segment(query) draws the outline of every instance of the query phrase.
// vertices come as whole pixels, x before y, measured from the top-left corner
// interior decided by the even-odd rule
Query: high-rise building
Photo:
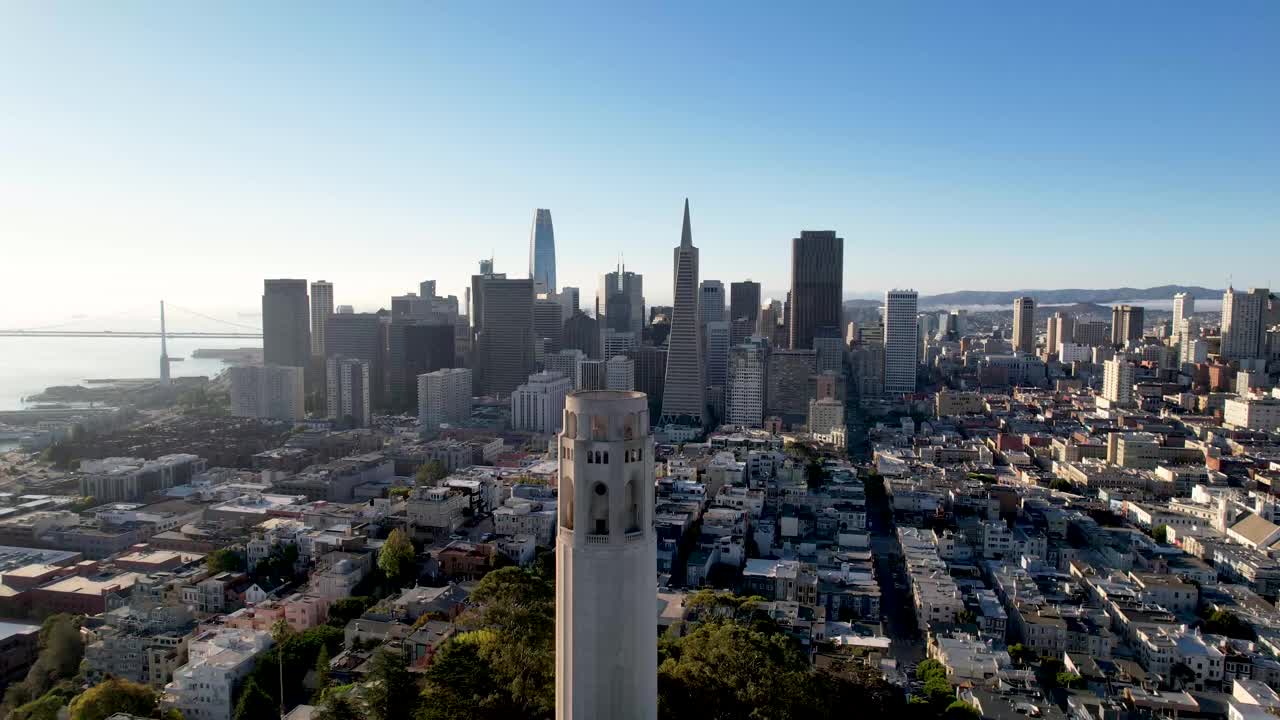
[[[780,347],[784,346],[788,343],[778,344],[775,341],[783,319],[783,308],[782,303],[776,300],[771,300],[762,306],[760,313],[757,334]]]
[[[1225,360],[1245,360],[1266,357],[1266,328],[1264,322],[1270,294],[1267,288],[1252,288],[1247,292],[1240,292],[1229,286],[1223,296],[1221,315],[1221,344],[1220,355]]]
[[[657,720],[657,651],[653,627],[656,555],[654,523],[654,442],[649,430],[647,401],[642,392],[597,391],[574,393],[567,398],[563,433],[560,438],[559,516],[556,551],[556,668],[556,720]]]
[[[596,299],[596,320],[602,323],[601,328],[608,327],[620,332],[634,332],[638,336],[642,333],[644,325],[645,302],[643,292],[643,276],[637,273],[626,271],[625,266],[620,263],[615,272],[607,273],[601,276]]]
[[[1104,367],[1103,397],[1114,407],[1127,407],[1133,405],[1134,366],[1130,364],[1127,357],[1122,353],[1103,363]]]
[[[685,204],[680,245],[675,248],[673,255],[673,307],[670,332],[668,338],[668,353],[660,425],[676,425],[700,428],[704,427],[705,397],[704,368],[702,358],[702,343],[698,304],[698,278],[699,252],[692,242],[688,200]]]
[[[327,359],[327,398],[328,418],[357,427],[369,426],[371,418],[371,370],[369,361],[359,358],[347,358],[331,354]]]
[[[704,327],[705,357],[705,380],[708,386],[724,386],[727,376],[728,355],[730,346],[730,322],[723,320],[708,322]]]
[[[562,322],[570,317],[580,309],[580,290],[576,287],[567,286],[561,288],[559,292],[555,294],[554,299],[560,303],[562,311]]]
[[[757,332],[761,307],[760,283],[749,280],[736,282],[730,284],[730,308],[729,317],[731,325],[730,339],[731,345],[738,345]]]
[[[664,348],[645,345],[628,352],[627,356],[634,361],[635,376],[635,390],[645,393],[648,397],[651,418],[659,418],[664,390],[667,350]]]
[[[699,297],[699,317],[705,333],[705,328],[708,323],[726,320],[725,291],[723,283],[718,280],[702,280],[699,285],[698,293]]]
[[[1059,311],[1047,320],[1047,324],[1045,358],[1057,357],[1059,353],[1059,346],[1064,343],[1075,343],[1075,319],[1063,312]]]
[[[767,354],[767,345],[762,341],[748,342],[734,346],[730,351],[728,379],[725,395],[726,401],[725,423],[750,427],[759,427],[763,419],[765,403]]]
[[[560,430],[567,395],[572,392],[572,383],[570,379],[555,373],[540,372],[529,375],[526,382],[518,386],[511,396],[511,422],[514,429],[549,434]]]
[[[799,237],[792,240],[791,290],[788,315],[789,331],[789,348],[794,349],[811,349],[813,338],[818,328],[831,327],[838,329],[842,326],[842,297],[843,241],[834,231],[802,231]]]
[[[337,357],[363,360],[369,365],[371,395],[363,397],[363,402],[369,403],[376,408],[384,407],[383,397],[386,348],[384,330],[381,318],[375,313],[330,314],[326,323],[326,352],[328,358]]]
[[[576,349],[581,351],[589,357],[599,358],[601,350],[601,335],[598,321],[578,310],[568,319],[564,321],[561,343],[561,349]]]
[[[884,318],[884,392],[891,395],[910,394],[916,391],[917,347],[918,342],[916,318],[919,294],[913,290],[890,290],[886,295]]]
[[[1012,344],[1014,352],[1029,354],[1034,354],[1035,348],[1034,316],[1035,302],[1033,298],[1024,296],[1014,300],[1013,317]]]
[[[543,371],[558,373],[576,381],[578,364],[583,361],[588,359],[586,354],[576,349],[567,349],[545,355],[543,359]],[[574,389],[580,389],[575,385]]]
[[[311,283],[310,288],[310,311],[311,355],[321,357],[325,356],[325,330],[327,318],[334,312],[333,284],[322,279]]]
[[[403,357],[399,368],[393,368],[392,395],[403,399],[393,405],[407,409],[419,408],[420,403],[417,378],[422,375],[446,368],[456,368],[455,324],[416,324],[400,326],[394,323],[388,328],[389,332],[399,332],[403,338]],[[467,387],[468,396],[473,389]]]
[[[612,357],[619,354],[624,354],[639,345],[637,335],[632,332],[617,332],[610,328],[606,328],[601,331],[600,338],[600,352],[596,357],[603,359]]]
[[[310,322],[307,281],[303,279],[266,279],[264,283],[264,293],[262,297],[263,349],[264,364],[306,368],[311,354]]]
[[[352,305],[343,304],[335,306],[335,313],[340,314],[350,314],[354,313],[354,309]]]
[[[770,415],[779,415],[789,424],[802,424],[805,420],[808,402],[813,396],[815,389],[812,379],[817,371],[817,352],[810,349],[776,349],[768,353],[766,375],[766,412]]]
[[[530,245],[529,275],[533,282],[535,293],[555,293],[557,288],[556,279],[556,264],[554,234],[550,209],[537,209],[531,230]]]
[[[480,279],[477,309],[481,313],[476,343],[478,383],[482,394],[495,397],[508,396],[520,385],[534,367],[533,327],[533,307],[534,299],[532,279],[511,279],[489,276]]]
[[[885,390],[885,354],[882,342],[878,340],[874,342],[861,343],[851,349],[849,354],[851,379],[860,398],[873,399],[883,397]]]
[[[557,352],[560,348],[564,323],[563,308],[558,300],[542,299],[535,299],[533,309],[533,317],[535,342],[541,342],[544,352]]]
[[[1073,341],[1077,344],[1092,347],[1097,347],[1109,343],[1109,333],[1107,323],[1100,321],[1077,321],[1073,329]]]
[[[1111,345],[1118,347],[1123,347],[1131,341],[1142,340],[1143,334],[1145,309],[1140,306],[1120,305],[1112,307]]]
[[[813,347],[817,354],[817,373],[832,372],[839,373],[843,371],[846,345],[837,328],[824,328],[818,330],[813,340]]]
[[[634,361],[623,355],[617,355],[610,358],[606,363],[606,389],[613,390],[630,391],[634,389],[635,381],[635,370]]]
[[[416,379],[419,421],[424,429],[434,429],[446,424],[456,425],[467,421],[471,418],[473,381],[471,369],[463,368],[445,368],[418,375]]]
[[[1183,321],[1190,318],[1195,313],[1195,298],[1192,294],[1185,292],[1176,293],[1173,300],[1172,321],[1172,327],[1176,334],[1183,325]]]
[[[576,375],[574,383],[574,389],[583,390],[600,390],[607,389],[607,365],[605,360],[588,360],[580,360],[576,369]]]
[[[245,365],[229,367],[227,371],[230,382],[231,416],[278,420],[302,420],[305,416],[304,368],[281,366],[256,366]]]
[[[837,428],[845,426],[845,408],[843,403],[833,398],[810,399],[808,407],[808,430],[811,434],[820,435],[828,435]]]

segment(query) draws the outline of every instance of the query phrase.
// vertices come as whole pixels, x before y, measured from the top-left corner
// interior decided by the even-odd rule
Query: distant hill
[[[919,306],[924,307],[986,305],[1011,305],[1016,297],[1033,296],[1039,305],[1100,304],[1127,301],[1158,300],[1171,300],[1176,293],[1187,292],[1198,298],[1220,298],[1224,290],[1192,286],[1167,285],[1149,288],[1073,289],[997,291],[962,291],[924,296],[919,299]]]

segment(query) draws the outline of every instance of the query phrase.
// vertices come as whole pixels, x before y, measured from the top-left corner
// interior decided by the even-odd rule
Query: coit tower
[[[654,493],[654,442],[649,430],[647,395],[632,391],[582,391],[567,395],[559,451],[558,531],[556,553],[556,716],[558,720],[655,720],[657,715],[656,584],[656,543],[653,529]]]

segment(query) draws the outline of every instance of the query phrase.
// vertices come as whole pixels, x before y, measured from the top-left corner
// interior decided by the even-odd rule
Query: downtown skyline
[[[411,287],[420,276],[439,277],[442,293],[459,294],[479,257],[496,256],[499,271],[522,274],[527,262],[530,212],[539,206],[554,209],[560,284],[587,288],[623,254],[629,268],[652,278],[665,274],[674,213],[685,195],[697,205],[706,277],[729,282],[750,277],[775,299],[786,287],[785,244],[801,230],[833,230],[846,239],[844,297],[876,297],[895,285],[927,293],[978,288],[1147,286],[1175,282],[1213,287],[1265,285],[1277,258],[1277,92],[1266,79],[1277,61],[1276,7],[1252,3],[1207,19],[1182,8],[1126,8],[1067,10],[813,9],[811,15],[746,14],[726,30],[711,6],[677,18],[662,10],[635,10],[634,23],[606,24],[594,12],[508,10],[500,17],[466,8],[395,8],[378,18],[336,13],[306,18],[229,3],[199,19],[155,6],[124,14],[84,7],[71,19],[39,5],[12,11],[0,33],[0,96],[13,111],[1,119],[0,232],[11,265],[28,269],[0,289],[0,325],[16,325],[37,311],[48,322],[86,311],[73,297],[48,292],[43,277],[54,266],[64,281],[100,296],[92,310],[118,310],[166,297],[187,307],[205,306],[208,286],[252,308],[259,277],[331,278],[353,305],[376,309],[387,287]],[[1188,260],[1224,241],[1259,250],[1249,269]],[[1022,261],[1017,274],[987,274],[992,259],[1016,248]],[[774,39],[800,33],[823,51],[796,56]],[[650,280],[647,296],[668,303],[669,289]],[[527,49],[524,35],[554,40]],[[680,28],[670,34],[645,32],[656,25]],[[601,62],[576,62],[583,51]]]

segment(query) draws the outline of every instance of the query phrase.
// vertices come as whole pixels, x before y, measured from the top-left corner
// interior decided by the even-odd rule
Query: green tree
[[[1256,640],[1256,633],[1251,625],[1241,619],[1234,613],[1224,610],[1214,610],[1204,622],[1201,628],[1202,633],[1222,635],[1232,638],[1251,641]]]
[[[420,486],[433,486],[446,477],[448,473],[444,466],[440,462],[432,460],[425,463],[419,467],[415,474],[415,481]]]
[[[6,716],[10,720],[58,720],[60,712],[66,707],[68,700],[68,693],[73,691],[69,690],[64,692],[54,691],[47,692],[38,698],[17,707]]]
[[[84,652],[84,647],[80,633],[81,617],[64,614],[54,614],[44,619],[38,638],[38,655],[23,681],[10,685],[5,694],[4,709],[16,708],[41,698],[61,681],[68,680],[77,674]]]
[[[329,617],[328,624],[340,628],[345,627],[348,622],[361,616],[374,602],[373,598],[365,596],[353,596],[351,597],[338,599],[330,605],[328,613]]]
[[[404,531],[399,528],[392,530],[379,552],[378,559],[378,566],[390,582],[397,587],[402,587],[410,580],[416,579],[417,574],[416,553],[413,545]]]
[[[1073,672],[1067,671],[1062,671],[1055,674],[1055,682],[1058,686],[1066,688],[1078,688],[1083,686],[1083,680],[1081,676]]]
[[[468,628],[488,631],[478,638],[481,653],[507,688],[512,702],[524,716],[539,717],[554,711],[554,607],[555,593],[553,584],[531,571],[517,567],[507,567],[492,571],[484,576],[469,599],[474,609],[463,619]]]
[[[402,651],[383,648],[374,655],[365,694],[367,706],[366,714],[369,720],[396,720],[413,717],[418,705],[419,697],[412,674],[409,672],[407,659]]]
[[[359,720],[363,719],[363,713],[348,692],[351,687],[347,686],[342,692],[332,692],[326,693],[318,705],[313,720]]]
[[[959,700],[956,700],[946,707],[941,716],[944,720],[980,720],[981,714],[976,707]]]
[[[945,681],[947,678],[945,666],[940,662],[931,658],[922,661],[917,667],[915,673],[916,678],[922,682],[926,682],[932,679],[939,678]]]
[[[148,686],[123,679],[109,678],[94,686],[72,700],[69,707],[69,720],[104,720],[117,713],[147,717],[157,712],[159,699],[157,693]]]
[[[1152,529],[1152,536],[1158,543],[1167,544],[1168,540],[1168,526],[1164,524],[1160,524]]]
[[[322,625],[299,632],[272,632],[280,638],[277,644],[260,657],[249,677],[261,690],[272,698],[271,703],[273,708],[278,708],[281,680],[283,680],[284,704],[288,707],[307,701],[311,695],[305,686],[305,679],[310,670],[316,666],[319,655],[323,650],[333,654],[341,647],[343,640],[343,631],[329,625]],[[240,692],[247,691],[247,681]]]
[[[407,498],[411,492],[411,488],[404,486],[392,487],[388,492],[389,498],[396,500],[402,500]]]
[[[482,638],[473,632],[451,638],[440,648],[427,671],[420,709],[416,720],[496,720],[525,717],[515,705],[507,688],[502,686],[496,672],[483,655]]]
[[[1055,478],[1050,484],[1049,486],[1051,490],[1069,493],[1076,493],[1075,486],[1069,481],[1062,478]]]
[[[1037,658],[1035,651],[1027,647],[1021,643],[1016,643],[1008,647],[1008,651],[1013,662],[1020,665],[1025,665],[1033,663]]]
[[[278,705],[275,699],[260,687],[256,679],[251,676],[245,683],[240,692],[239,698],[234,709],[233,720],[276,720],[279,716]]]
[[[315,673],[316,697],[322,696],[329,682],[330,666],[331,659],[328,647],[322,646],[317,656],[314,669]]]
[[[227,571],[239,572],[245,568],[245,559],[242,553],[230,548],[221,548],[209,554],[206,558],[206,565],[210,572],[215,573]]]

